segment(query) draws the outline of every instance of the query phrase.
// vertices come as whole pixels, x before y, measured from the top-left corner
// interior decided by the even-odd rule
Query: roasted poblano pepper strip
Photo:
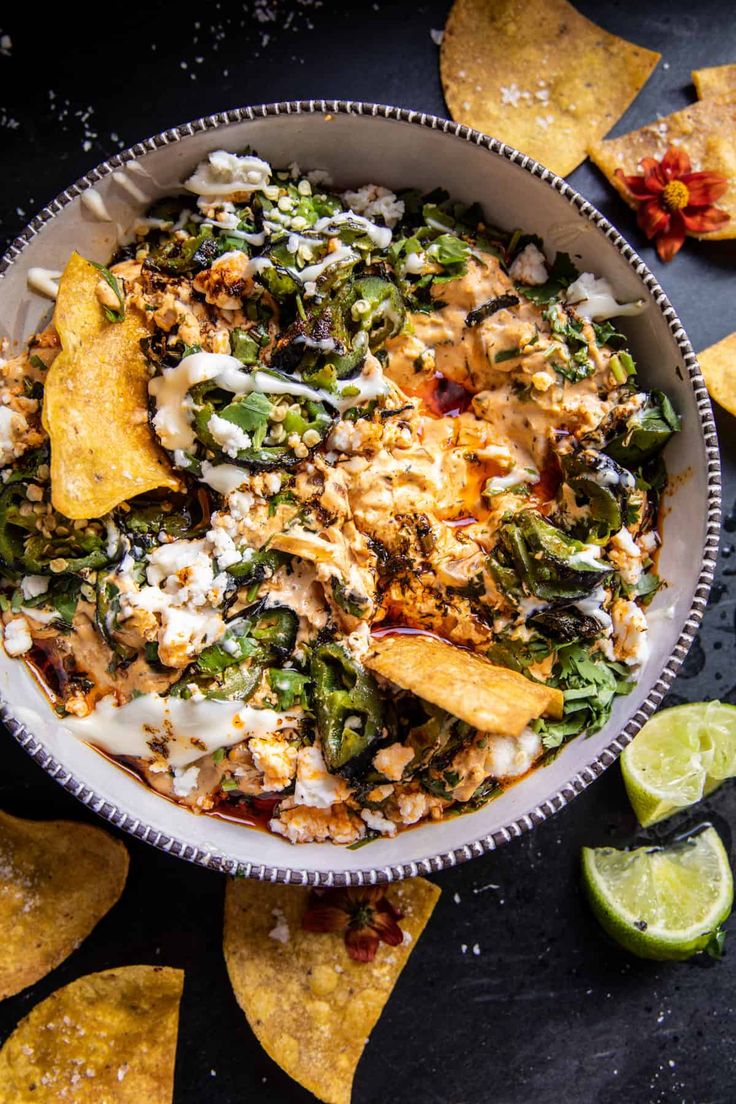
[[[300,397],[277,396],[291,400],[291,407],[283,420],[272,424],[268,419],[274,405],[268,395],[256,391],[239,397],[222,391],[214,384],[207,383],[195,386],[191,392],[194,409],[194,425],[197,438],[206,448],[223,456],[223,461],[234,462],[250,468],[264,470],[294,466],[300,460],[287,440],[294,434],[301,440],[309,432],[318,434],[318,440],[306,446],[311,450],[323,441],[335,420],[335,416],[324,403]],[[210,430],[209,423],[214,414],[239,428],[250,438],[251,444],[239,450],[234,457],[223,452],[223,447]],[[273,441],[274,432],[280,434],[278,444]]]
[[[231,621],[221,639],[204,649],[170,692],[178,696],[189,697],[189,687],[194,683],[209,699],[248,700],[258,686],[264,669],[276,661],[283,661],[291,655],[295,644],[298,625],[297,615],[288,607],[275,607],[267,610],[261,607]]]
[[[394,283],[382,277],[370,276],[344,284],[326,305],[321,305],[305,317],[297,319],[277,343],[272,360],[274,367],[289,373],[298,371],[306,377],[315,376],[328,364],[336,379],[350,378],[359,371],[369,350],[376,350],[390,337],[401,331],[405,318],[405,309],[401,293]]]
[[[577,499],[588,507],[589,516],[567,527],[575,537],[603,540],[627,524],[629,511],[634,508],[630,500],[636,485],[635,477],[608,456],[591,449],[583,450],[560,457],[564,481],[574,493]]]
[[[616,462],[630,468],[637,468],[663,450],[672,435],[681,428],[681,420],[668,397],[662,391],[652,391],[644,396],[642,404],[634,412],[627,413],[625,403],[622,407],[614,408],[597,429],[585,439],[584,444],[590,443],[594,448],[600,448]]]
[[[378,687],[372,675],[350,656],[342,646],[333,643],[319,646],[313,653],[310,666],[310,673],[314,683],[314,707],[325,763],[331,772],[349,773],[352,765],[368,748],[380,733],[382,717],[382,703]]]
[[[611,565],[590,556],[580,542],[566,535],[533,510],[524,510],[511,519],[504,522],[500,528],[498,541],[490,560],[491,571],[499,586],[508,591],[526,592],[547,601],[566,598],[572,600],[583,597],[609,577],[613,570]],[[511,579],[516,579],[516,586],[508,586]]]
[[[181,275],[195,273],[211,266],[212,262],[223,252],[222,242],[213,236],[213,227],[206,225],[200,228],[198,232],[183,240],[171,237],[164,240],[160,246],[154,249],[144,263],[144,267],[169,275]]]

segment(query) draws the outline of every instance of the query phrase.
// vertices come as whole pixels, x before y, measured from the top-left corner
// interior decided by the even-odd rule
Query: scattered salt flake
[[[460,904],[461,902],[461,897],[459,893],[455,892],[453,899],[456,904]]]
[[[466,954],[468,948],[466,944],[462,943],[464,944],[461,944],[461,952],[462,954]]]
[[[444,30],[432,29],[430,31],[430,36],[435,45],[439,46],[442,42],[444,33]]]
[[[405,946],[411,943],[413,938],[410,932],[404,929],[403,933],[403,937],[402,941]]]
[[[476,956],[479,956],[481,953],[481,949],[478,943],[477,942],[473,945],[472,949],[472,953]]]
[[[118,1068],[117,1073],[117,1080],[122,1083],[128,1071],[129,1067],[127,1063],[124,1063]]]

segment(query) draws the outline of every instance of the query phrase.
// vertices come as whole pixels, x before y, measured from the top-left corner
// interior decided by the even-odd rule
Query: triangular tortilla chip
[[[327,1104],[349,1104],[355,1071],[369,1035],[378,1020],[408,958],[431,915],[440,893],[438,886],[418,877],[390,886],[386,895],[403,914],[400,927],[410,937],[395,948],[381,944],[372,963],[358,963],[349,958],[342,933],[310,933],[300,929],[310,889],[235,879],[227,884],[225,912],[224,951],[229,976],[238,1002],[265,1051],[291,1077]]]
[[[125,967],[85,976],[62,988],[40,1003],[21,1021],[0,1052],[0,1104],[172,1104],[179,1008],[184,978],[182,970],[146,965]]]
[[[736,417],[736,331],[698,354],[698,358],[708,391],[713,399],[721,406]]]
[[[736,63],[708,67],[692,71],[693,82],[699,99],[736,92]]]
[[[616,169],[621,168],[626,176],[640,172],[639,163],[643,157],[662,158],[669,146],[680,145],[689,156],[693,171],[713,171],[723,174],[729,181],[729,188],[716,204],[730,214],[730,221],[714,231],[706,234],[689,234],[693,237],[711,240],[736,237],[736,92],[701,101],[620,137],[590,146],[590,157],[630,206],[636,207],[615,175]]]
[[[51,442],[52,503],[59,512],[72,519],[99,518],[121,502],[158,487],[180,489],[180,485],[147,420],[149,370],[139,342],[148,332],[141,317],[132,309],[128,309],[122,322],[108,322],[96,294],[100,272],[89,262],[73,252],[60,281],[53,321],[63,349],[50,367],[45,387],[43,421]]]
[[[126,847],[100,828],[67,821],[23,821],[0,811],[0,999],[13,995],[47,974],[71,954],[117,901],[125,885],[129,862]]]
[[[441,41],[440,70],[445,96],[452,118],[500,139],[535,158],[562,176],[571,172],[585,159],[587,146],[603,137],[627,109],[654,70],[660,55],[611,34],[585,18],[566,0],[455,0]]]
[[[422,634],[396,634],[373,640],[370,651],[363,659],[364,665],[393,683],[436,705],[482,731],[519,737],[531,721],[546,713],[558,718],[562,716],[563,696],[559,690],[530,680],[510,669],[493,665],[486,659],[434,637]]]

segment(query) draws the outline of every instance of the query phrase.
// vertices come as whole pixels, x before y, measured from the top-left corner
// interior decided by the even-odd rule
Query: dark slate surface
[[[627,844],[637,832],[616,765],[556,818],[497,853],[436,877],[444,896],[369,1044],[356,1079],[355,1104],[424,1100],[433,1104],[615,1104],[734,1104],[736,1075],[733,1041],[736,950],[721,961],[659,966],[630,959],[606,940],[587,911],[578,886],[577,857],[581,844]],[[184,120],[242,104],[293,98],[330,97],[374,100],[444,113],[432,30],[443,27],[446,2],[349,4],[314,0],[200,4],[193,12],[156,0],[87,12],[64,5],[46,8],[7,4],[0,17],[0,32],[11,35],[10,56],[0,55],[0,137],[2,176],[0,235],[10,239],[45,201],[113,151]],[[75,954],[48,978],[0,1007],[1,1038],[41,998],[80,974],[125,963],[160,962],[186,968],[175,1104],[238,1104],[242,1101],[301,1102],[309,1098],[274,1066],[256,1044],[230,992],[220,950],[223,880],[129,840],[133,867],[122,901]],[[663,62],[617,129],[622,132],[692,101],[691,68],[736,60],[736,20],[729,0],[650,0],[646,3],[586,0],[577,6],[607,28],[663,53]],[[688,245],[674,263],[664,267],[642,241],[631,214],[591,167],[583,166],[571,181],[635,243],[669,294],[698,350],[736,329],[732,244]],[[720,574],[703,627],[669,699],[672,703],[718,696],[736,702],[734,654],[736,457],[731,420],[719,411],[718,422],[725,462],[725,524]],[[12,812],[85,818],[87,814],[5,735],[0,746],[0,804]],[[692,816],[671,822],[666,833],[710,817],[730,844],[736,793],[728,784]]]

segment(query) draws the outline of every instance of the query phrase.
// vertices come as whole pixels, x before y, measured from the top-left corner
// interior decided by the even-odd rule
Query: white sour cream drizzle
[[[113,181],[124,191],[137,201],[143,203],[150,203],[150,196],[140,188],[122,171],[117,171],[112,174]]]
[[[215,380],[218,387],[237,395],[241,395],[256,391],[264,394],[289,395],[319,402],[326,402],[341,411],[384,394],[388,389],[379,364],[371,359],[365,372],[359,377],[339,382],[337,392],[314,389],[295,380],[282,380],[262,371],[246,373],[237,359],[229,355],[206,352],[199,352],[184,358],[174,368],[165,368],[162,374],[149,381],[149,392],[156,402],[157,412],[153,420],[154,427],[164,448],[187,450],[195,444],[195,435],[191,422],[191,410],[188,398],[188,391],[198,383]]]
[[[27,279],[27,285],[29,289],[48,298],[55,300],[58,292],[58,286],[57,281],[61,278],[62,272],[41,267],[31,267],[28,272]]]
[[[101,195],[93,188],[82,193],[81,198],[81,204],[88,211],[98,220],[104,222],[114,222],[113,218],[110,214]]]
[[[145,758],[162,757],[174,768],[187,766],[205,754],[255,736],[265,737],[279,730],[297,725],[302,715],[300,710],[279,712],[269,709],[256,709],[240,702],[196,701],[173,697],[164,698],[157,694],[144,694],[120,706],[115,705],[113,696],[104,697],[89,716],[83,718],[65,717],[64,724],[73,734],[113,755]]]

